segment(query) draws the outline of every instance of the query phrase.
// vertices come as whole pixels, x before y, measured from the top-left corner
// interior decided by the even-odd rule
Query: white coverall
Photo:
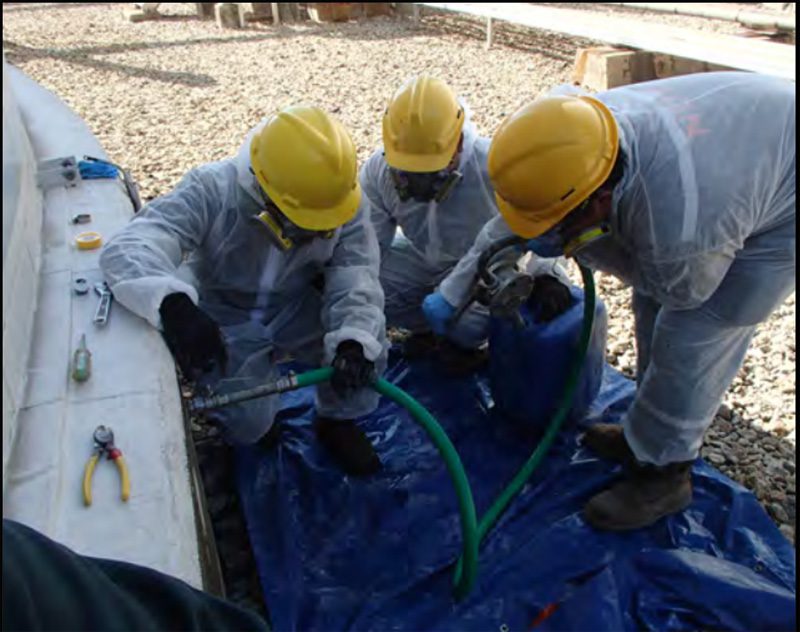
[[[439,203],[433,201],[400,200],[381,148],[377,150],[362,167],[360,174],[361,188],[370,201],[371,217],[381,251],[380,280],[385,293],[387,325],[408,329],[414,332],[425,331],[429,328],[421,308],[423,301],[453,269],[462,257],[469,252],[484,225],[499,214],[487,170],[487,157],[490,141],[479,136],[468,117],[463,128],[463,145],[458,168],[463,177],[446,199]],[[451,330],[448,337],[464,348],[476,348],[486,339],[489,313],[483,306],[473,303]],[[525,268],[531,275],[552,274],[566,280],[566,275],[554,260],[544,260],[533,256]],[[451,302],[456,308],[460,304]]]
[[[228,370],[225,378],[214,372],[201,380],[220,393],[249,388],[277,377],[275,362],[286,354],[316,365],[331,363],[339,343],[350,338],[362,344],[366,359],[374,361],[379,372],[385,367],[386,348],[383,292],[378,279],[379,251],[371,225],[367,198],[363,196],[357,215],[328,239],[317,239],[284,252],[273,245],[264,226],[252,218],[264,207],[258,184],[250,169],[250,140],[263,122],[247,135],[237,157],[201,166],[189,172],[173,191],[151,202],[102,250],[100,265],[117,301],[156,327],[161,327],[159,308],[165,295],[183,292],[221,326],[228,353]],[[271,427],[279,402],[275,395],[220,409],[214,413],[230,441],[245,445],[257,441]],[[371,388],[360,389],[346,399],[339,399],[327,383],[317,386],[317,413],[334,419],[352,419],[371,412],[377,405],[378,396]]]
[[[691,75],[621,87],[595,95],[611,109],[620,129],[620,148],[625,162],[623,179],[614,187],[610,235],[583,248],[575,256],[581,264],[611,273],[632,286],[637,346],[637,394],[624,420],[625,436],[638,460],[657,465],[694,459],[725,392],[738,371],[757,325],[784,302],[795,288],[796,226],[795,195],[795,86],[792,82],[750,73],[722,72]],[[486,226],[475,248],[440,286],[448,300],[459,300],[472,274],[482,246],[512,233],[501,217]]]

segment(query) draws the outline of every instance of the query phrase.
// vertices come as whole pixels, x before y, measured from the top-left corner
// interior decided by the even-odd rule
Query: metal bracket
[[[81,178],[77,159],[73,155],[59,158],[42,161],[37,165],[37,172],[36,176],[37,184],[41,189],[46,190],[59,186],[73,187],[81,182]]]

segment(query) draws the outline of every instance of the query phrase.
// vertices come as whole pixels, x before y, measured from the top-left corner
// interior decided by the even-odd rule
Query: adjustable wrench
[[[96,283],[94,287],[95,291],[100,297],[93,321],[96,326],[103,326],[107,323],[110,312],[113,296],[106,282]]]

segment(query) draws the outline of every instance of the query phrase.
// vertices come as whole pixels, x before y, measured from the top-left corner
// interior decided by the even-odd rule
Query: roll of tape
[[[79,233],[74,240],[79,250],[91,250],[100,247],[102,243],[102,237],[100,233],[93,231]]]

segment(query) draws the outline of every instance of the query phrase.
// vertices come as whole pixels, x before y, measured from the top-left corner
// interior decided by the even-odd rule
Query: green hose
[[[579,265],[583,280],[585,292],[583,322],[578,344],[559,406],[541,441],[531,456],[478,523],[470,486],[459,456],[446,434],[430,412],[406,392],[379,377],[371,386],[379,393],[405,408],[424,429],[443,458],[454,485],[458,500],[462,532],[462,553],[454,573],[455,596],[458,601],[467,595],[473,586],[477,575],[478,550],[480,543],[527,481],[545,456],[570,410],[590,341],[594,319],[595,303],[595,289],[591,270]],[[329,380],[334,370],[330,367],[324,367],[299,374],[282,384],[221,397],[198,402],[198,410],[214,407],[282,391],[314,385]]]
[[[428,410],[407,393],[384,379],[380,378],[371,386],[379,393],[406,409],[426,432],[443,458],[454,485],[458,500],[462,531],[462,559],[465,572],[454,579],[456,600],[460,600],[469,593],[477,575],[478,546],[479,542],[476,512],[469,483],[459,456],[447,435]],[[333,368],[327,367],[309,371],[296,376],[297,388],[316,384],[329,380]]]
[[[455,597],[458,601],[469,593],[477,575],[477,562],[479,541],[476,512],[469,483],[457,452],[444,431],[429,411],[406,392],[383,379],[378,379],[373,386],[380,394],[385,396],[407,409],[415,419],[425,430],[441,454],[454,484],[458,500],[462,528],[463,548],[462,558],[465,571],[454,576]]]
[[[542,439],[532,454],[505,489],[500,494],[480,520],[478,528],[478,538],[480,543],[527,481],[546,455],[569,412],[572,406],[574,394],[577,388],[589,345],[593,326],[596,300],[594,282],[591,271],[583,266],[579,266],[583,281],[585,297],[582,328],[579,337],[578,345],[576,349],[559,406]],[[456,569],[456,581],[461,580],[462,562],[460,559]]]

